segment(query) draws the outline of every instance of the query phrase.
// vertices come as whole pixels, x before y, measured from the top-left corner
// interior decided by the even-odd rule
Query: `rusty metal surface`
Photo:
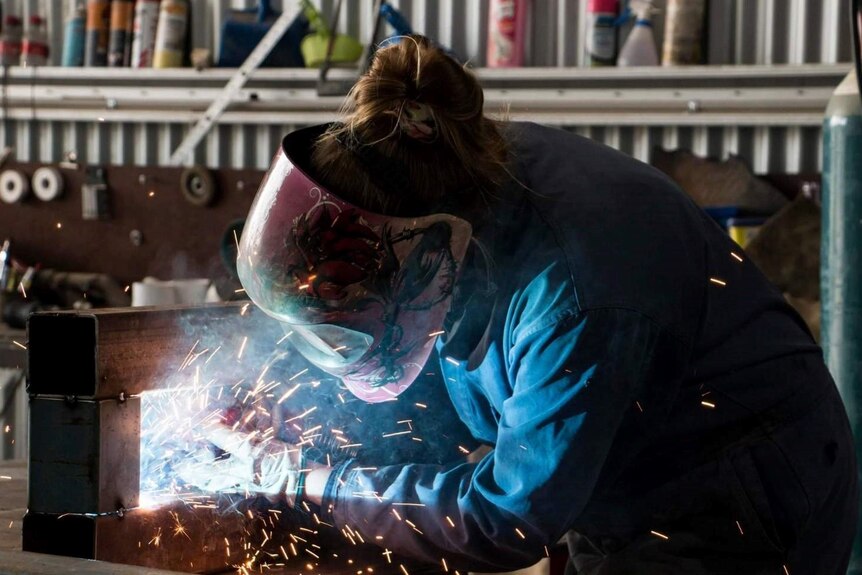
[[[139,475],[140,398],[132,398],[120,403],[115,400],[93,401],[69,401],[59,398],[38,398],[31,400],[31,429],[29,509],[42,513],[90,512],[102,513],[138,506]]]
[[[179,367],[195,342],[204,345],[208,342],[230,348],[252,333],[257,337],[263,337],[267,332],[278,333],[278,324],[247,304],[229,303],[195,307],[155,308],[123,308],[70,312],[39,313],[32,316],[28,323],[29,361],[28,392],[34,395],[71,395],[90,398],[105,398],[136,394],[159,387],[167,376]]]

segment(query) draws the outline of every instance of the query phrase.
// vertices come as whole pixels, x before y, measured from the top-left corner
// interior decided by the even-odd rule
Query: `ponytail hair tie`
[[[433,111],[428,105],[412,100],[407,100],[404,104],[403,111],[400,118],[399,124],[402,131],[405,135],[418,141],[427,143],[436,140],[438,133]]]

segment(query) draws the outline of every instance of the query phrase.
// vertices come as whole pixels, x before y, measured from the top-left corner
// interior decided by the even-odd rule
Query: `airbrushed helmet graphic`
[[[453,289],[471,237],[471,227],[466,221],[446,213],[410,218],[386,216],[368,211],[341,199],[313,179],[301,166],[306,166],[314,139],[321,131],[320,126],[297,131],[286,136],[254,200],[241,237],[237,262],[238,275],[247,294],[264,312],[284,323],[292,344],[311,363],[340,379],[355,396],[369,403],[394,399],[415,380],[429,357],[451,303]]]

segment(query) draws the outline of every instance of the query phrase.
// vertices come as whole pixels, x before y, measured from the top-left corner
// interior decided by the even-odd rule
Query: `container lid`
[[[619,0],[589,0],[588,11],[594,13],[617,13],[619,8]]]
[[[40,25],[44,24],[45,20],[44,18],[38,15],[35,14],[30,16],[29,21],[30,25]]]

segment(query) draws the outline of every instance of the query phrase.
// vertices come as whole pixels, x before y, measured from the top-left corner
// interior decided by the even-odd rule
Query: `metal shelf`
[[[486,110],[509,117],[570,126],[792,126],[805,127],[820,126],[830,94],[850,68],[850,63],[776,66],[710,66],[679,68],[532,68],[475,70],[485,90]],[[150,70],[42,67],[5,69],[0,114],[14,120],[191,124],[201,115],[232,75],[233,69],[194,70],[190,69]],[[335,118],[344,98],[317,96],[317,70],[298,69],[260,69],[253,76],[219,121],[223,124],[243,125],[316,123]],[[348,79],[353,71],[335,69],[330,77]]]

